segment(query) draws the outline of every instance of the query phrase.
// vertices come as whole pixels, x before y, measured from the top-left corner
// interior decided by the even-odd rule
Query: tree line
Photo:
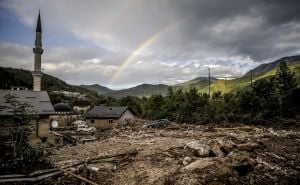
[[[153,95],[149,97],[138,98],[138,97],[129,96],[118,99],[100,96],[92,99],[95,105],[129,106],[135,113],[138,117],[152,120],[165,118],[178,123],[188,123],[199,124],[211,122],[250,122],[267,120],[279,118],[294,118],[300,111],[299,105],[300,99],[300,89],[295,74],[289,68],[285,62],[281,62],[277,70],[275,75],[258,79],[251,83],[245,88],[236,92],[223,94],[220,91],[214,92],[210,95],[206,93],[200,93],[195,87],[187,91],[181,90],[175,90],[170,87],[166,96],[160,95]],[[53,93],[49,93],[51,101],[54,104],[62,101],[73,105],[77,100],[76,98],[66,97],[60,94]]]
[[[136,97],[124,97],[117,101],[116,99],[110,99],[109,101],[115,105],[130,106],[139,117],[147,119],[158,119],[165,118],[180,123],[192,123],[197,124],[212,122],[249,122],[281,118],[294,118],[300,111],[300,89],[297,82],[295,74],[290,70],[285,62],[282,62],[277,70],[276,75],[259,79],[250,84],[246,88],[235,93],[227,93],[223,95],[219,92],[214,92],[211,96],[205,93],[198,93],[198,89],[192,88],[188,91],[178,90],[174,92],[172,88],[169,88],[167,96],[157,95],[153,95],[149,97],[138,98]],[[102,103],[108,102],[107,98]]]

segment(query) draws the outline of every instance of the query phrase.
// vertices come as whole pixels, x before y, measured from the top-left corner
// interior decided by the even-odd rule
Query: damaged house
[[[96,106],[86,113],[86,121],[89,126],[93,127],[106,129],[115,127],[117,124],[129,122],[131,120],[135,119],[135,115],[133,111],[128,107],[123,106],[117,107],[97,106]]]
[[[46,91],[33,91],[25,89],[17,90],[11,89],[13,90],[2,90],[1,88],[0,93],[0,105],[4,107],[5,108],[0,109],[0,117],[9,117],[13,115],[13,111],[10,104],[6,102],[6,96],[11,96],[15,97],[18,102],[23,103],[28,103],[29,107],[37,116],[37,117],[33,124],[34,125],[35,134],[37,137],[43,135],[44,133],[48,133],[49,116],[53,114],[54,114],[54,110],[49,98],[49,97]],[[9,133],[3,128],[1,128],[1,132],[5,133]]]

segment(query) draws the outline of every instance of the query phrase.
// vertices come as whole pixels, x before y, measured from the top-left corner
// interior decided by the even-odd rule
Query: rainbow
[[[181,20],[177,20],[179,21],[174,22],[170,24],[169,24],[161,29],[159,31],[152,35],[147,39],[143,42],[131,52],[131,53],[122,63],[110,80],[109,83],[112,84],[126,67],[132,60],[134,58],[139,54],[146,48],[156,40],[164,33],[172,27],[180,22],[181,22]]]

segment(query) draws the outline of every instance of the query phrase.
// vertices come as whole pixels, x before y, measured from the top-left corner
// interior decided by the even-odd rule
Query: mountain
[[[87,89],[92,90],[96,92],[100,95],[106,96],[110,96],[116,98],[124,97],[129,96],[134,96],[138,97],[149,96],[153,94],[160,94],[164,95],[167,94],[169,86],[161,84],[156,85],[146,84],[142,84],[131,88],[119,90],[112,90],[104,86],[98,85],[99,84],[96,84],[92,85],[81,85],[79,86]]]
[[[278,67],[280,63],[285,61],[289,65],[291,65],[296,64],[300,62],[300,55],[296,55],[294,56],[290,56],[281,58],[273,62],[269,63],[262,64],[246,73],[244,76],[246,76],[250,75],[251,71],[255,74],[253,75],[258,75],[272,70]]]
[[[0,89],[9,89],[12,87],[25,87],[29,89],[32,89],[32,75],[30,71],[29,70],[10,68],[0,67]],[[50,93],[54,91],[58,91],[61,90],[73,92],[78,92],[82,94],[86,94],[89,98],[93,99],[97,99],[99,98],[98,94],[94,91],[78,86],[68,84],[62,80],[47,74],[43,74],[42,79],[42,90],[46,90]]]
[[[42,76],[42,89],[47,89],[48,93],[57,90],[62,90],[74,92],[78,92],[82,94],[86,94],[93,99],[99,98],[99,94],[106,96],[110,96],[118,98],[128,96],[136,96],[138,97],[149,96],[153,94],[160,94],[164,95],[168,93],[168,88],[171,87],[175,90],[181,89],[188,90],[193,87],[198,89],[202,93],[208,93],[208,77],[199,77],[189,81],[171,86],[161,84],[157,85],[145,84],[139,85],[128,89],[118,90],[112,90],[106,87],[97,84],[91,85],[82,85],[80,86],[70,85],[63,81],[55,77],[45,74]],[[32,77],[31,72],[27,70],[8,68],[0,67],[0,89],[8,89],[14,86],[19,86],[26,87],[30,89],[32,88]],[[263,64],[251,70],[254,72],[253,81],[276,74],[276,70],[281,61],[287,61],[288,65],[292,71],[294,71],[300,85],[300,55],[296,55],[282,58],[270,63]],[[220,91],[223,93],[232,92],[245,88],[250,84],[250,71],[240,78],[229,80],[211,78],[211,87],[210,85],[211,92]]]
[[[147,84],[143,84],[127,89],[119,90],[111,92],[104,94],[106,96],[111,96],[116,98],[128,96],[133,96],[140,97],[147,96],[145,97],[155,94],[159,94],[166,95],[168,91],[169,86],[162,84],[155,85]]]
[[[84,88],[97,92],[97,93],[102,95],[103,94],[111,93],[115,91],[113,90],[112,90],[104,86],[103,86],[96,84],[92,84],[94,85],[80,85],[80,87]]]
[[[254,74],[253,81],[263,78],[275,75],[277,68],[282,61],[286,61],[289,67],[296,75],[298,83],[300,84],[300,55],[295,56],[283,57],[273,62],[269,63],[262,64],[255,68],[246,73],[245,75],[240,78],[230,80],[218,79],[213,79],[210,88],[211,92],[221,91],[222,93],[235,92],[244,88],[248,86],[251,82],[251,72],[252,70]],[[173,86],[175,90],[179,89],[187,90],[192,87],[196,87],[201,93],[209,93],[208,81],[208,77],[199,77],[192,80],[182,83]]]
[[[198,77],[196,78],[195,78],[189,81],[174,85],[173,88],[175,90],[180,89],[185,90],[189,90],[190,88],[194,88],[201,89],[207,86],[208,86],[209,82],[209,81],[208,77]],[[212,83],[217,80],[217,79],[213,77],[212,76],[210,80],[211,82]]]
[[[278,65],[279,67],[280,62],[285,61],[287,62],[288,66],[296,75],[298,83],[300,84],[300,55],[297,56],[285,57],[270,63],[263,64],[253,69],[252,70],[254,74],[253,77],[253,82],[259,79],[267,77],[274,76],[276,73]],[[220,79],[216,80],[215,82],[211,84],[211,92],[217,91],[221,91],[223,93],[231,92],[235,92],[244,88],[248,86],[251,82],[251,69],[250,71],[240,78],[225,81]],[[200,92],[208,92],[208,87],[206,87],[202,89],[201,88]]]

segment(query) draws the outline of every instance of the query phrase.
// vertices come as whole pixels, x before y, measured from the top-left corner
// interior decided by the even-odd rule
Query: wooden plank
[[[254,128],[252,127],[246,126],[244,127],[239,127],[225,128],[215,128],[213,129],[220,130],[251,130]]]
[[[65,173],[66,173],[75,177],[88,183],[94,185],[98,185],[98,184],[89,180],[85,178],[75,174],[71,172],[67,171],[63,169],[59,169],[62,171]]]
[[[42,180],[49,177],[54,176],[58,174],[62,173],[62,171],[56,171],[58,172],[54,172],[42,175],[35,177],[26,177],[12,178],[0,179],[0,183],[16,182],[34,182]]]
[[[38,170],[33,172],[28,175],[30,176],[34,176],[47,173],[56,171],[60,171],[59,170],[58,168],[54,168],[52,169]]]
[[[13,174],[9,175],[0,175],[0,179],[11,178],[25,177],[27,177],[25,175],[17,174]]]

